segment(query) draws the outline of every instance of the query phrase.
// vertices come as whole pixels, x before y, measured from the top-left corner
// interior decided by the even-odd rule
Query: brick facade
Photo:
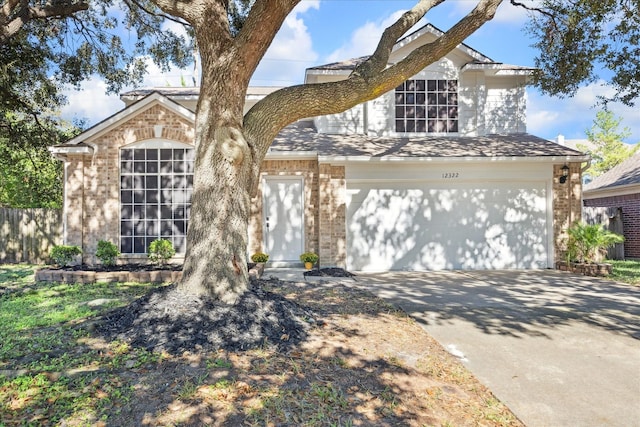
[[[624,254],[625,258],[640,258],[640,193],[633,194],[605,197],[584,200],[584,207],[603,207],[620,208],[622,212],[623,229],[625,238],[624,247]]]
[[[66,243],[81,246],[83,250],[83,262],[94,265],[97,261],[94,255],[98,240],[104,239],[119,244],[120,220],[120,194],[119,149],[130,144],[158,138],[190,144],[194,142],[194,129],[191,121],[161,104],[150,104],[149,107],[129,116],[118,125],[92,137],[89,144],[94,149],[92,154],[66,154],[65,211],[65,227]],[[261,167],[261,176],[299,176],[303,178],[305,207],[304,234],[305,250],[319,253],[321,265],[346,267],[346,186],[345,167],[318,162],[317,158],[292,160],[266,160]],[[556,261],[563,258],[566,242],[566,230],[571,223],[581,218],[581,164],[572,162],[567,183],[561,184],[559,180],[562,165],[554,165],[553,170],[553,234]],[[249,254],[263,249],[262,190],[261,181],[256,195],[252,199],[251,214],[249,220]],[[627,215],[628,220],[633,221],[636,228],[640,222],[637,216]],[[631,241],[629,247],[636,244]]]
[[[94,154],[84,155],[67,155],[65,191],[66,243],[81,246],[83,250],[82,262],[94,265],[97,261],[94,254],[99,240],[107,240],[119,244],[120,211],[119,200],[120,181],[119,164],[119,150],[124,146],[158,137],[164,139],[176,141],[193,145],[194,137],[193,125],[189,121],[161,105],[156,104],[130,117],[127,121],[99,136],[91,142]]]
[[[565,183],[560,183],[560,179],[563,165],[554,165],[553,172],[553,216],[554,244],[555,262],[564,260],[566,252],[566,246],[568,237],[567,230],[571,224],[581,219],[582,213],[581,201],[582,197],[582,176],[580,163],[569,163],[569,174]]]

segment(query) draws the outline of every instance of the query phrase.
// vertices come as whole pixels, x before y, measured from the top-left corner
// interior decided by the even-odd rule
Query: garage
[[[348,269],[356,271],[417,270],[437,270],[532,269],[548,267],[553,257],[550,243],[552,206],[550,184],[544,177],[550,176],[549,165],[535,164],[457,164],[425,165],[412,163],[404,165],[374,164],[347,166],[346,224]]]

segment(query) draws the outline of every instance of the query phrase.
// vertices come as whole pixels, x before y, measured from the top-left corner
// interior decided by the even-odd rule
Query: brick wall
[[[625,239],[624,246],[624,254],[626,258],[640,258],[640,193],[625,195],[584,200],[584,206],[589,207],[605,207],[620,208],[622,211],[622,220]]]
[[[581,219],[582,176],[580,163],[569,163],[569,174],[565,183],[560,183],[560,178],[562,175],[562,165],[554,165],[553,172],[553,218],[554,242],[555,262],[564,260],[566,252],[566,247],[568,235],[566,231],[572,223]]]
[[[83,263],[94,264],[98,261],[94,255],[99,240],[108,240],[119,246],[119,221],[120,217],[119,194],[119,149],[126,145],[155,138],[155,125],[162,125],[161,138],[191,144],[194,140],[194,127],[189,121],[160,105],[155,104],[131,117],[126,122],[91,141],[95,151],[90,155],[67,155],[67,178],[65,185],[66,196],[64,209],[67,220],[66,243],[81,246],[83,250]]]

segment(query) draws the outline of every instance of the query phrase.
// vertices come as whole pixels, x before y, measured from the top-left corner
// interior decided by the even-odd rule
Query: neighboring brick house
[[[612,208],[621,212],[623,233],[625,238],[624,247],[624,258],[640,258],[640,152],[633,156],[614,168],[596,178],[584,187],[583,198],[584,207],[599,207]]]
[[[581,153],[526,133],[524,87],[532,70],[496,62],[463,44],[394,90],[342,113],[305,120],[285,128],[277,137],[263,162],[258,193],[253,200],[249,229],[249,253],[259,250],[267,251],[273,264],[294,262],[302,251],[318,251],[322,265],[338,265],[354,270],[548,268],[560,257],[567,226],[581,215],[581,169],[588,158]],[[197,88],[160,88],[136,90],[122,95],[125,108],[53,151],[65,164],[65,243],[83,246],[85,262],[95,263],[94,251],[100,238],[117,242],[126,260],[144,257],[148,243],[158,237],[171,238],[179,252],[183,252],[188,218],[193,168],[194,111],[198,95]],[[305,81],[312,84],[345,78],[362,58],[307,69]],[[418,46],[432,41],[442,33],[430,24],[399,41],[390,58],[392,64]],[[247,108],[276,88],[249,88]]]

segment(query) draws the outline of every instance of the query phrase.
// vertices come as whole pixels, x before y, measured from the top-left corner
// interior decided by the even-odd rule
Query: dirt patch
[[[152,293],[124,309],[110,313],[96,327],[96,334],[110,340],[116,337],[131,343],[130,348],[141,346],[163,351],[164,356],[157,364],[139,366],[135,361],[126,362],[135,367],[118,374],[132,392],[125,404],[115,406],[108,419],[108,425],[319,426],[342,425],[366,426],[481,425],[520,426],[519,421],[456,360],[404,313],[365,291],[334,283],[297,283],[272,279],[256,281],[240,302],[232,307],[218,305],[205,299],[186,300],[172,286]]]

